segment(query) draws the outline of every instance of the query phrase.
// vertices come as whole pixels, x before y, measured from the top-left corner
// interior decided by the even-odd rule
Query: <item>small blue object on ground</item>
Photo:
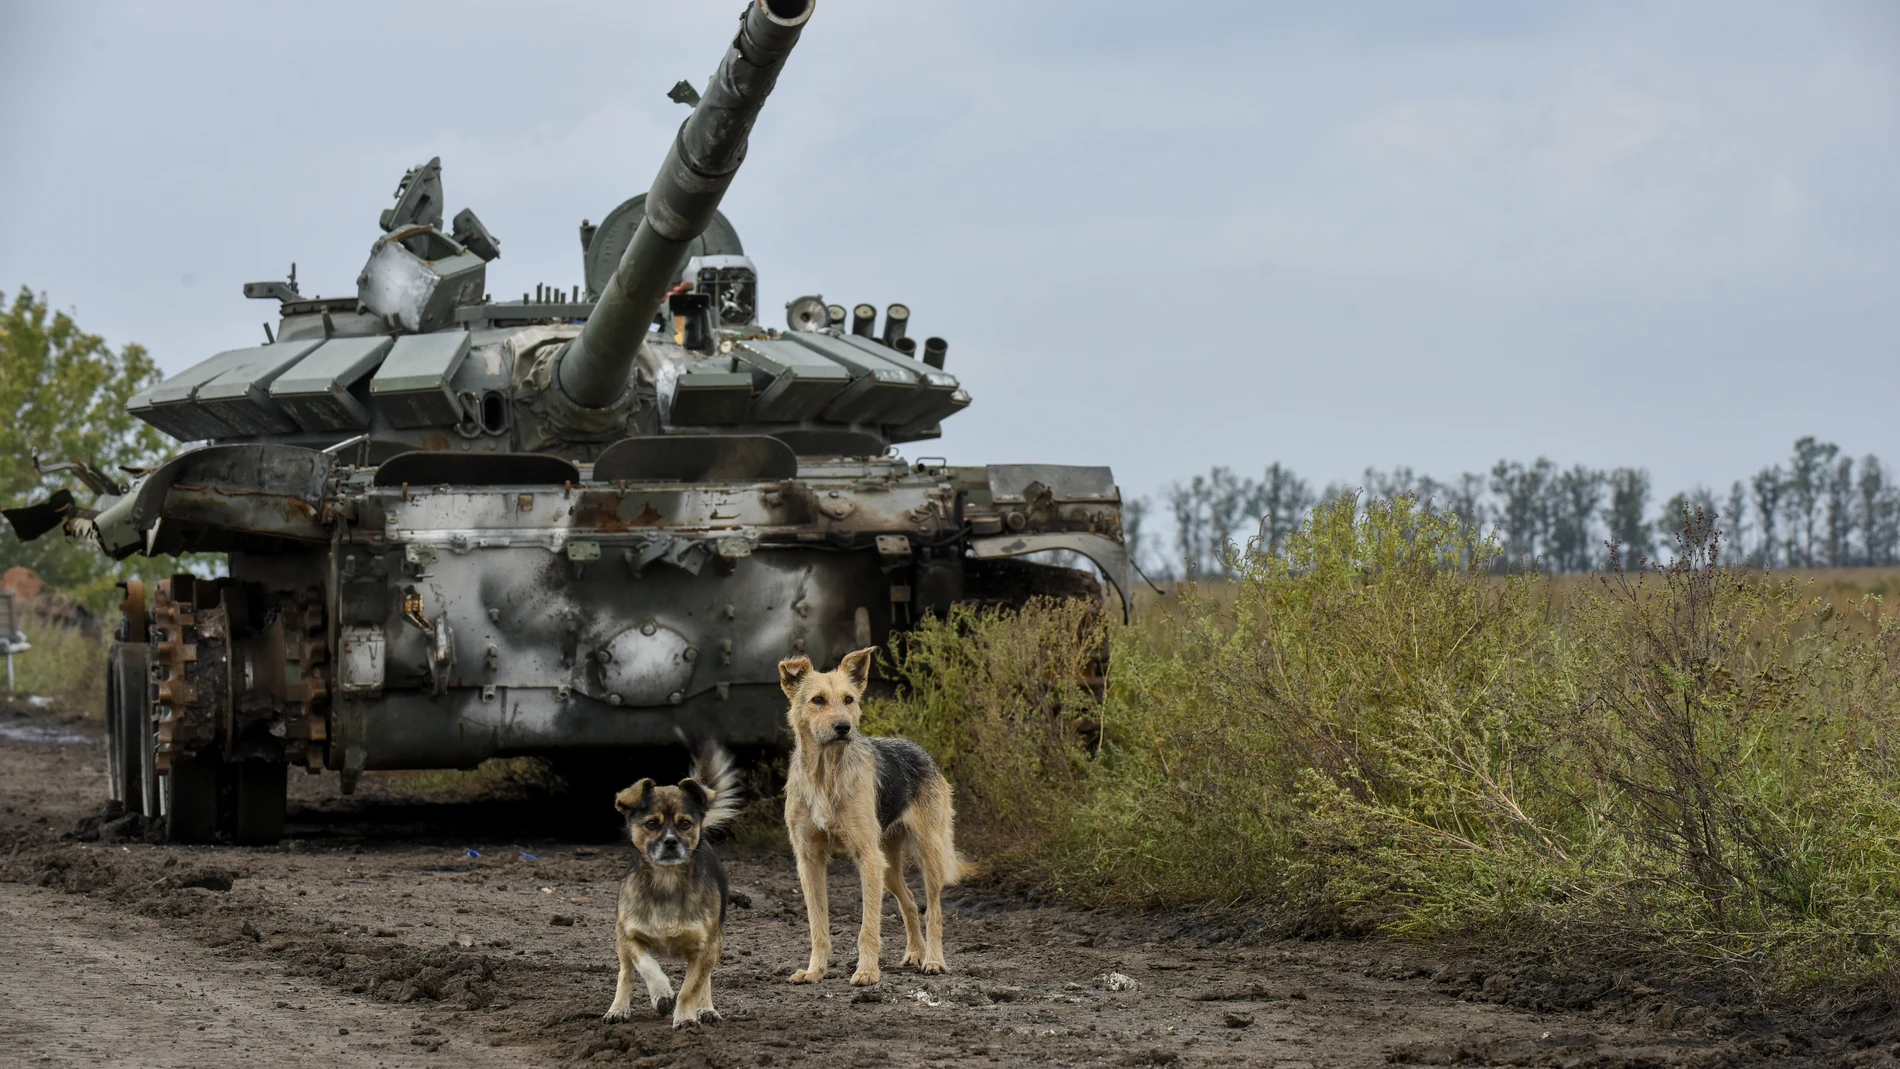
[[[478,858],[483,855],[475,848],[468,848],[466,851],[467,856],[473,858]]]
[[[524,851],[520,852],[520,856],[525,859],[531,861],[536,861],[540,860],[537,856]]]

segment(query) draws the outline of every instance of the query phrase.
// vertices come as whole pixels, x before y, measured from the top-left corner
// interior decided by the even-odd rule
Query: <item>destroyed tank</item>
[[[245,295],[281,304],[262,344],[223,351],[135,396],[130,411],[187,446],[125,487],[84,464],[69,467],[100,496],[95,507],[50,506],[112,557],[223,554],[226,575],[129,584],[108,686],[110,792],[179,841],[275,841],[283,831],[287,768],[337,771],[347,792],[364,770],[470,768],[493,756],[601,754],[675,744],[680,731],[756,749],[785,745],[776,662],[800,653],[824,665],[960,604],[1016,605],[1035,595],[1100,597],[1104,575],[1126,613],[1128,582],[1118,491],[1107,468],[1023,464],[966,467],[898,457],[896,446],[928,440],[970,402],[936,336],[914,344],[905,305],[843,307],[813,295],[790,302],[783,329],[760,324],[757,271],[718,205],[744,159],[749,131],[812,12],[812,0],[755,0],[702,95],[682,81],[670,95],[692,108],[650,188],[580,229],[586,287],[540,286],[517,301],[490,299],[484,272],[501,243],[466,209],[444,231],[440,159],[405,174],[351,297],[305,297],[295,280],[246,284]],[[1096,574],[1046,563],[1049,550],[1093,561]]]

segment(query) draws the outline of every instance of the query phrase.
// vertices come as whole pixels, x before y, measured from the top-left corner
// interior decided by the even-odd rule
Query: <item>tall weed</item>
[[[1578,715],[1552,731],[1568,740],[1592,792],[1577,801],[1607,832],[1590,895],[1564,918],[1610,940],[1633,935],[1705,968],[1771,977],[1782,987],[1860,979],[1893,988],[1892,944],[1900,932],[1900,781],[1893,751],[1900,678],[1900,626],[1879,618],[1877,597],[1844,611],[1791,580],[1775,583],[1723,570],[1712,516],[1686,514],[1675,563],[1646,581],[1615,575],[1573,615],[1572,630],[1594,648],[1580,674]]]
[[[867,730],[905,734],[930,748],[951,778],[964,788],[957,807],[968,828],[1002,846],[1033,841],[1039,828],[1081,790],[1090,751],[1100,738],[1099,701],[1087,682],[1106,645],[1105,624],[1101,613],[1083,602],[1037,600],[1016,614],[979,613],[963,608],[897,640],[889,668],[900,696],[867,705]]]
[[[1143,625],[1113,629],[1110,681],[1099,703],[1082,681],[1097,640],[1085,608],[1051,603],[926,626],[894,652],[902,696],[872,706],[877,726],[913,735],[945,758],[966,822],[1018,869],[1084,902],[1245,908],[1266,928],[1286,932],[1382,931],[1414,937],[1512,934],[1604,958],[1745,981],[1763,992],[1878,987],[1898,996],[1892,944],[1900,930],[1900,776],[1894,753],[1900,631],[1874,600],[1843,609],[1787,583],[1724,570],[1712,522],[1689,515],[1676,564],[1657,573],[1619,574],[1556,598],[1536,573],[1495,576],[1496,544],[1406,498],[1362,505],[1349,497],[1320,508],[1272,554],[1230,554],[1238,579],[1215,599],[1190,593]]]

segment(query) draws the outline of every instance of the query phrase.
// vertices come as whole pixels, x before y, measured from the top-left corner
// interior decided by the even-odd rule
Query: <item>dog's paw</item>
[[[850,982],[853,986],[870,986],[878,983],[881,978],[880,970],[875,966],[869,966],[859,968],[852,976]]]
[[[673,1014],[672,1028],[677,1029],[688,1027],[700,1028],[722,1019],[722,1015],[710,1006],[691,1011],[680,1009]]]
[[[923,950],[909,950],[908,948],[902,961],[902,966],[914,968],[921,966],[924,956]]]
[[[626,1021],[632,1017],[632,1011],[630,1005],[613,1005],[603,1016],[603,1020],[610,1022]]]
[[[818,983],[824,978],[825,972],[824,968],[807,968],[796,971],[791,977],[790,982],[797,984]]]
[[[668,995],[653,1001],[653,1008],[656,1016],[663,1017],[674,1012],[676,1001],[674,996]]]
[[[925,959],[919,967],[921,972],[928,974],[943,974],[946,970],[946,964],[941,960],[931,960]]]

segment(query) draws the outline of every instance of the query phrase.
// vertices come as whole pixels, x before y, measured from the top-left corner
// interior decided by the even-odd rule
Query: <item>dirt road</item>
[[[789,858],[767,848],[727,848],[736,902],[713,992],[724,1021],[676,1034],[662,1019],[601,1023],[614,984],[611,909],[623,858],[612,842],[588,842],[546,801],[437,802],[401,794],[402,777],[368,778],[356,797],[340,799],[329,776],[295,782],[289,840],[270,850],[60,840],[98,804],[104,751],[87,728],[14,721],[0,743],[0,1064],[224,1067],[257,1063],[338,1066],[636,1065],[640,1066],[1129,1065],[1361,1066],[1395,1064],[1646,1065],[1895,1064],[1892,1041],[1763,1033],[1625,978],[1561,985],[1526,964],[1443,964],[1391,944],[1341,941],[1240,946],[1215,924],[1133,914],[1085,912],[975,888],[957,888],[946,901],[950,974],[930,978],[900,968],[902,926],[887,899],[885,978],[875,989],[850,988],[846,961],[817,987],[785,982],[804,955],[804,919]],[[856,882],[841,864],[831,874],[837,952],[852,952]]]

